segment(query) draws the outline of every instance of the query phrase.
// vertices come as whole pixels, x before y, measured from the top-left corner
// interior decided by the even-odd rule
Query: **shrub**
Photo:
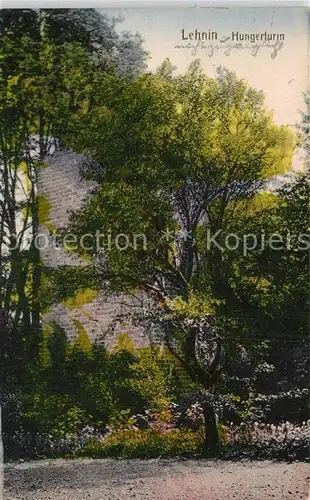
[[[137,357],[134,363],[131,364],[129,377],[127,382],[129,387],[144,400],[144,406],[140,410],[150,409],[153,412],[159,412],[166,411],[172,401],[177,399],[194,388],[194,387],[188,376],[172,355],[167,350],[156,347],[137,349]]]
[[[2,427],[6,432],[11,434],[15,432],[21,425],[22,419],[22,399],[21,394],[17,392],[3,391],[1,389],[0,393],[1,409]]]
[[[23,431],[23,429],[16,430],[13,434],[3,434],[4,452],[5,460],[24,458],[39,458],[52,457],[50,458],[63,457],[69,458],[79,454],[91,439],[95,439],[99,443],[104,440],[106,433],[93,428],[90,426],[86,426],[77,433],[73,435],[59,435],[44,433],[37,433],[35,434]]]
[[[145,402],[145,406],[152,409],[154,411],[162,411],[166,409],[170,403],[169,384],[169,380],[166,375],[162,357],[158,349],[153,349],[147,348],[142,350],[141,351],[138,360],[130,366],[131,376],[128,380],[129,387],[142,397]]]
[[[70,397],[66,395],[50,395],[38,394],[33,397],[29,395],[28,409],[25,410],[23,416],[23,427],[33,434],[40,433],[49,433],[56,436],[62,436],[75,433],[83,427],[86,417],[85,410],[75,405]]]
[[[132,458],[141,458],[146,459],[150,458],[163,457],[190,456],[196,454],[200,454],[203,442],[203,432],[197,432],[174,430],[164,434],[157,430],[152,429],[142,430],[124,430],[113,433],[106,438],[102,444],[95,439],[91,439],[86,445],[79,455],[85,457],[109,457]]]
[[[238,426],[231,425],[225,429],[225,446],[222,453],[229,458],[244,456],[255,459],[302,460],[310,460],[310,451],[309,447],[310,437],[310,420],[299,425],[287,422],[280,425],[266,424],[257,422],[253,424],[245,424]]]
[[[275,424],[285,420],[293,422],[300,422],[306,419],[308,415],[309,393],[308,387],[301,389],[296,389],[285,392],[281,392],[276,394],[257,394],[251,403],[252,405],[253,419],[261,421]]]
[[[143,413],[131,416],[127,423],[122,429],[131,430],[137,429],[142,430],[148,429],[158,431],[163,434],[169,432],[175,428],[172,411],[168,409],[160,412],[154,412],[147,410]]]
[[[32,434],[19,430],[10,435],[4,434],[4,441],[5,459],[12,458],[30,457],[35,458],[64,456],[68,458],[79,457],[100,457],[137,458],[176,457],[180,456],[187,457],[200,455],[203,447],[204,433],[202,427],[195,432],[188,430],[157,427],[148,428],[144,430],[138,429],[131,425],[131,429],[124,429],[112,432],[107,429],[101,431],[90,426],[85,427],[73,435],[59,435],[43,433]],[[294,460],[309,461],[310,420],[299,426],[290,423],[286,423],[279,426],[262,424],[219,426],[219,433],[222,445],[221,450],[221,458],[236,459],[244,458],[269,460],[274,459],[289,461]]]

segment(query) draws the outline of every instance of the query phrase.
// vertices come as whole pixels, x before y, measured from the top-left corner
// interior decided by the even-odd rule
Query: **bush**
[[[41,433],[33,434],[17,431],[11,436],[3,434],[5,455],[5,459],[56,457],[64,457],[68,458],[81,457],[104,458],[110,457],[119,458],[132,458],[185,457],[200,456],[203,448],[204,434],[202,427],[195,431],[180,429],[173,429],[169,426],[165,426],[157,420],[155,425],[143,430],[133,427],[112,432],[107,429],[101,431],[88,425],[74,435],[59,436]],[[231,426],[218,425],[221,444],[221,457],[228,459],[238,459],[243,458],[269,460],[273,459],[289,461],[296,460],[309,461],[310,420],[299,426],[289,423],[278,426],[270,424],[229,425]]]
[[[85,447],[91,439],[95,439],[99,443],[105,439],[106,431],[100,431],[90,426],[86,426],[77,433],[70,435],[59,435],[44,433],[37,433],[35,434],[23,431],[23,429],[16,430],[13,434],[3,434],[4,454],[5,460],[14,460],[22,458],[44,458],[48,457],[53,458],[62,457],[69,458],[78,455]]]
[[[306,461],[310,461],[310,451],[309,447],[310,437],[310,420],[303,422],[301,426],[287,422],[280,425],[258,423],[236,426],[232,425],[226,428],[225,433],[225,445],[223,449],[223,455],[229,458],[238,458],[241,456],[254,459],[262,459],[267,460],[274,459],[290,461],[295,460]]]
[[[103,458],[106,457],[131,458],[141,458],[146,459],[160,457],[164,458],[182,456],[190,456],[201,453],[203,441],[203,432],[197,432],[174,430],[164,434],[157,430],[150,429],[142,430],[124,430],[113,433],[106,438],[102,444],[95,439],[91,439],[86,445],[79,455],[83,457]]]
[[[37,394],[34,396],[28,396],[27,408],[23,415],[23,427],[33,434],[42,433],[49,433],[56,436],[64,436],[70,434],[74,434],[83,427],[86,417],[85,411],[81,408],[75,405],[71,398],[66,395],[51,395]]]
[[[151,347],[149,348],[143,348],[136,351],[137,355],[135,362],[130,365],[130,371],[127,383],[129,388],[143,399],[144,404],[140,411],[149,409],[153,412],[161,412],[167,410],[171,402],[174,401],[193,388],[193,384],[184,370],[171,354],[165,349],[161,349],[157,347]]]
[[[11,434],[15,432],[21,425],[22,419],[22,399],[21,395],[17,392],[4,391],[0,390],[1,412],[2,423],[2,427],[6,432]]]
[[[201,453],[203,446],[203,430],[204,421],[202,409],[204,393],[191,383],[183,369],[167,350],[154,347],[135,349],[125,334],[121,336],[114,351],[110,354],[102,345],[86,345],[82,342],[69,346],[64,333],[60,328],[54,327],[49,333],[45,346],[47,356],[41,366],[26,377],[17,394],[8,389],[1,391],[4,442],[6,458],[50,456],[109,456],[147,458],[156,457],[188,456]],[[269,426],[260,422],[279,423],[288,406],[292,422],[299,419],[307,410],[308,390],[302,389],[275,394],[261,395],[246,400],[235,394],[217,395],[214,401],[217,418],[223,456],[231,457],[246,456],[255,458],[308,459],[309,424],[301,425]],[[227,428],[222,424],[232,420],[234,424]],[[241,417],[248,424],[238,426]],[[254,425],[253,418],[261,423]]]
[[[293,422],[300,422],[304,420],[308,417],[309,406],[309,391],[307,387],[303,389],[296,389],[285,392],[281,392],[276,394],[259,394],[253,399],[252,404],[253,419],[265,422],[276,424],[284,420],[287,420]]]

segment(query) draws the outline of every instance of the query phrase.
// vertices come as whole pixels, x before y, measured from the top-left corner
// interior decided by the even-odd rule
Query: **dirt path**
[[[251,461],[231,462],[160,460],[121,460],[87,460],[70,461],[58,460],[5,465],[5,489],[4,500],[132,500],[263,500],[267,499],[286,500],[307,500],[309,487],[310,465],[303,463],[291,463],[255,462]]]

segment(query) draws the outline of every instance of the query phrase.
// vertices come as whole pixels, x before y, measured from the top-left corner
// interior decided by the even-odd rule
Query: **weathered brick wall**
[[[79,210],[94,184],[81,180],[79,173],[79,164],[82,158],[74,153],[58,152],[47,159],[46,166],[40,170],[38,185],[38,195],[48,203],[48,220],[41,225],[40,232],[48,238],[53,228],[66,227],[69,221],[70,210]],[[70,340],[74,339],[77,334],[77,324],[82,325],[91,340],[104,337],[107,347],[111,348],[115,345],[117,336],[121,333],[129,333],[136,347],[141,347],[149,344],[147,332],[141,327],[134,326],[129,322],[125,323],[120,322],[113,333],[109,333],[111,322],[121,313],[126,311],[126,305],[130,299],[125,296],[107,298],[99,294],[92,302],[84,304],[78,307],[69,307],[63,303],[55,303],[43,317],[43,321],[48,324],[54,322],[65,329]],[[77,255],[67,252],[62,248],[57,248],[49,241],[48,245],[41,249],[41,255],[45,266],[56,267],[62,265],[83,265],[87,264]]]

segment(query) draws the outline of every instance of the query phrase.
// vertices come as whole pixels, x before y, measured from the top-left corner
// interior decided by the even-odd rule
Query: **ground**
[[[286,500],[307,500],[309,491],[310,465],[302,462],[287,463],[247,461],[231,462],[222,461],[164,460],[94,460],[89,459],[68,461],[59,460],[9,464],[5,465],[5,489],[4,500],[132,500],[263,500],[267,499]]]

